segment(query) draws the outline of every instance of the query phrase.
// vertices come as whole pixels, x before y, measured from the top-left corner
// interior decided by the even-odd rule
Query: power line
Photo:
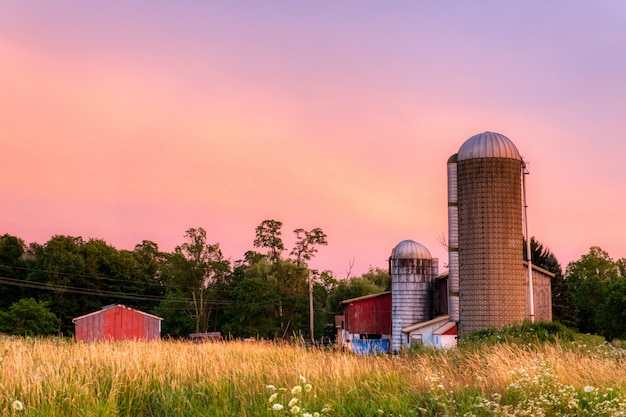
[[[0,284],[51,291],[63,292],[100,297],[113,297],[145,301],[168,301],[176,303],[191,303],[192,299],[182,298],[174,298],[162,296],[156,296],[141,294],[120,292],[82,288],[76,287],[31,281],[27,281],[5,277],[0,277]],[[212,303],[221,304],[231,304],[226,300],[211,300]]]

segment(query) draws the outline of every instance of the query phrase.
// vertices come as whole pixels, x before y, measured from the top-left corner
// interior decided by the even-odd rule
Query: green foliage
[[[254,247],[259,248],[264,248],[268,250],[268,258],[271,263],[277,262],[280,258],[281,253],[285,250],[284,244],[281,237],[282,233],[281,229],[282,227],[282,222],[274,220],[264,220],[256,229],[256,237],[254,241]]]
[[[380,268],[374,268],[370,267],[361,277],[362,279],[366,279],[373,283],[379,287],[384,289],[384,291],[391,291],[391,276],[388,270]]]
[[[6,234],[0,237],[0,279],[12,279],[23,280],[26,276],[24,268],[25,264],[23,257],[25,253],[25,245],[23,240],[17,237]],[[22,296],[22,292],[19,287],[12,285],[4,285],[0,284],[0,309],[6,309],[16,300]]]
[[[327,299],[327,309],[332,315],[340,314],[343,310],[342,301],[366,295],[379,293],[385,291],[385,288],[375,284],[368,279],[363,277],[357,277],[346,280],[341,280],[332,290]]]
[[[259,276],[250,272],[230,293],[231,303],[226,309],[225,314],[229,319],[222,329],[224,333],[237,338],[255,337],[268,338],[274,338],[279,328],[276,309],[278,298],[271,283]]]
[[[575,332],[562,324],[557,322],[542,322],[532,323],[529,321],[525,321],[520,324],[504,327],[499,329],[491,328],[479,330],[463,336],[460,344],[467,346],[482,344],[507,343],[525,345],[541,342],[554,343],[558,341],[573,341],[575,338]]]
[[[626,339],[626,278],[621,278],[613,280],[606,285],[606,296],[601,304],[597,313],[597,323],[600,334],[610,341],[614,339]]]
[[[189,228],[185,234],[186,242],[175,248],[175,252],[165,257],[165,263],[163,269],[168,291],[168,301],[165,302],[160,311],[168,315],[164,319],[171,317],[168,311],[172,311],[171,316],[177,320],[179,331],[186,327],[182,318],[186,316],[193,321],[193,333],[204,332],[214,329],[211,324],[215,310],[215,306],[219,299],[219,289],[224,286],[226,276],[230,269],[230,263],[224,259],[218,243],[212,244],[207,243],[206,231],[202,228]],[[190,302],[176,304],[175,299],[186,299]]]
[[[55,289],[48,293],[44,294],[44,300],[49,302],[50,309],[59,319],[59,333],[69,335],[73,334],[74,327],[72,319],[102,306],[98,300],[88,296],[73,294],[67,291],[67,287],[71,287],[87,289],[97,289],[97,281],[86,275],[86,262],[80,248],[85,244],[81,237],[75,237],[60,235],[55,235],[43,247],[41,253],[34,262],[35,269],[30,273],[28,279],[53,285]]]
[[[567,268],[566,277],[574,296],[577,313],[578,328],[579,332],[604,335],[608,337],[615,337],[621,332],[617,329],[609,316],[612,312],[616,312],[623,303],[620,296],[623,286],[618,283],[626,279],[622,274],[623,261],[613,261],[607,252],[598,247],[592,247],[588,254],[583,255],[580,260],[570,263]],[[615,290],[616,294],[610,295]]]
[[[53,335],[57,333],[58,325],[58,318],[48,308],[47,303],[43,302],[38,302],[31,298],[26,299],[22,299],[12,304],[7,312],[0,312],[0,332],[14,335],[31,336],[38,336]]]
[[[296,242],[294,248],[290,254],[296,257],[296,262],[298,266],[307,261],[311,260],[317,250],[316,246],[328,244],[327,239],[327,235],[319,228],[315,228],[309,231],[299,228],[294,230],[296,237]]]

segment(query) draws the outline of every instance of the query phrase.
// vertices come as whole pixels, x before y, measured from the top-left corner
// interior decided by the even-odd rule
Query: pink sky
[[[219,242],[226,257],[236,261],[252,248],[255,227],[264,219],[282,220],[285,243],[292,245],[292,229],[321,227],[328,235],[330,245],[321,249],[311,266],[331,270],[340,278],[365,272],[370,267],[385,267],[392,248],[404,238],[425,244],[444,267],[448,255],[440,240],[447,235],[446,162],[469,136],[488,130],[509,136],[529,163],[528,193],[531,234],[553,251],[564,268],[595,245],[605,249],[614,259],[626,257],[624,217],[626,172],[622,165],[626,148],[626,2],[530,1],[517,4],[481,0],[467,5],[450,2],[313,2],[307,6],[280,2],[193,2],[115,1],[102,3],[19,1],[0,2],[0,134],[2,149],[0,231],[43,244],[55,233],[101,239],[120,249],[130,249],[146,238],[168,252],[181,243],[187,227],[205,227],[211,243]]]

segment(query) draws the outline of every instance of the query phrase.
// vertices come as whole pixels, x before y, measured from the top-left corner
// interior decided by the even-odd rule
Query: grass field
[[[10,338],[0,338],[0,415],[41,416],[306,416],[518,416],[571,416],[626,415],[626,351],[606,344],[588,346],[577,342],[473,345],[443,352],[424,349],[394,356],[361,357],[337,351],[312,350],[286,344],[233,342],[196,344],[174,341],[149,342],[83,343],[62,340]]]

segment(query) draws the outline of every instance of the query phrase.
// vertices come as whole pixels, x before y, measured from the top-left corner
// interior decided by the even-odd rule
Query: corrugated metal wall
[[[395,259],[391,258],[392,293],[392,353],[401,350],[403,342],[402,328],[431,319],[434,281],[438,271],[438,259]]]
[[[391,335],[391,294],[385,294],[380,296],[361,300],[347,304],[344,311],[345,329],[352,334],[372,334]]]
[[[161,319],[124,306],[118,305],[76,319],[76,339],[83,341],[114,340],[156,340],[160,338]]]

